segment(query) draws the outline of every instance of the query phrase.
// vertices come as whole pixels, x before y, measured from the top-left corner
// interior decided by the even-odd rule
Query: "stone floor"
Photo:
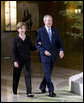
[[[26,95],[26,91],[24,79],[24,75],[23,70],[21,76],[19,83],[18,92],[18,94],[17,95],[13,95],[12,90],[12,72],[13,74],[12,68],[12,64],[10,60],[6,59],[2,59],[1,62],[1,101],[4,102],[83,102],[83,97],[81,97],[73,93],[70,93],[69,90],[69,78],[70,76],[81,72],[79,71],[71,70],[67,68],[57,67],[55,66],[52,73],[52,81],[54,85],[55,91],[55,92],[57,95],[57,97],[52,97],[54,98],[48,97],[48,92],[44,94],[41,94],[41,91],[39,90],[39,86],[43,76],[43,71],[42,67],[43,68],[40,62],[35,63],[37,62],[32,63],[32,91],[35,96],[32,98],[28,98]]]

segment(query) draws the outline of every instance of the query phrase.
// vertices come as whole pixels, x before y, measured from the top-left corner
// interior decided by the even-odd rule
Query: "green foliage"
[[[68,32],[73,36],[75,37],[79,37],[83,38],[83,1],[64,1],[64,5],[66,6],[66,10],[61,10],[59,13],[60,15],[65,16],[71,20],[73,21],[70,27],[71,29],[70,30],[72,31]],[[77,14],[74,10],[74,13],[73,11],[70,11],[74,9],[72,8],[73,6],[77,8],[73,8],[75,9],[80,9],[81,10],[80,14],[79,11]],[[67,6],[68,5],[70,4],[71,8],[71,10],[70,7],[68,9]],[[73,29],[75,29],[75,32],[73,32]],[[79,32],[76,32],[76,29],[78,31],[79,29]]]

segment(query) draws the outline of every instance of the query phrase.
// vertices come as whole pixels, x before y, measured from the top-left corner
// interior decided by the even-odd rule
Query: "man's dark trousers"
[[[51,80],[51,76],[53,68],[54,62],[52,62],[52,59],[50,63],[41,63],[43,64],[44,72],[44,76],[42,81],[40,85],[40,89],[45,90],[46,88],[46,84],[49,90],[49,93],[54,91],[54,87],[52,81]]]

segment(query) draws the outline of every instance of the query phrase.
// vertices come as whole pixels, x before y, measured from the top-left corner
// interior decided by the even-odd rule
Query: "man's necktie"
[[[50,41],[51,43],[52,40],[52,33],[50,28],[48,29],[48,33]]]

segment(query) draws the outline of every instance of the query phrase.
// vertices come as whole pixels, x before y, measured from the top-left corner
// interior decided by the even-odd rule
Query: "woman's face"
[[[22,27],[18,29],[18,32],[23,35],[24,33],[25,35],[26,30],[25,26],[22,26]]]

